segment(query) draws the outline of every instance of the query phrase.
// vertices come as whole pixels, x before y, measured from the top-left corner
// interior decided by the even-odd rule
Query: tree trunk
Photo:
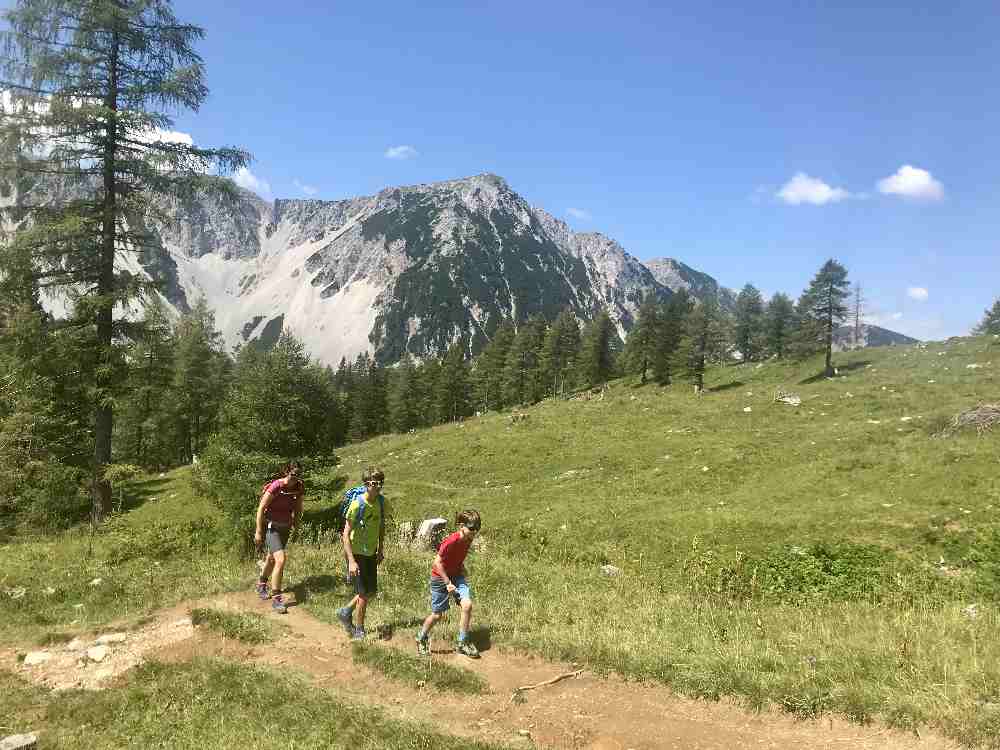
[[[104,469],[111,459],[113,412],[109,393],[113,377],[112,368],[114,269],[117,203],[115,158],[117,137],[117,112],[119,40],[116,31],[112,37],[108,66],[108,87],[103,106],[112,114],[106,122],[103,161],[103,176],[104,198],[102,231],[97,288],[99,303],[97,322],[98,367],[96,373],[97,400],[95,414],[94,439],[94,475],[92,489],[92,516],[95,523],[100,523],[112,508],[111,486],[104,478]]]

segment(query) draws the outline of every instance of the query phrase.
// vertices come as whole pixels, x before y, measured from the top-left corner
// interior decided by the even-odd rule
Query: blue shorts
[[[450,609],[450,598],[444,580],[437,576],[431,576],[430,583],[431,611],[436,614],[442,614]],[[465,599],[471,600],[471,591],[468,584],[463,576],[456,576],[451,579],[456,588],[453,594],[456,604]]]

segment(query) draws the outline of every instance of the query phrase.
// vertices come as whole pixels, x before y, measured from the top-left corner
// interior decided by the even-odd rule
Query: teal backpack
[[[362,485],[348,489],[338,507],[337,518],[337,531],[341,533],[346,525],[348,511],[352,502],[356,499],[358,500],[358,506],[355,516],[352,520],[352,525],[358,528],[364,528],[364,512],[366,505],[365,494],[366,496],[366,487]],[[378,499],[380,514],[384,515],[384,498],[380,492]]]

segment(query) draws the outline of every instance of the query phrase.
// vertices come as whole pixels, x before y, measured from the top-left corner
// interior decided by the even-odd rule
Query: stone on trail
[[[7,736],[0,741],[0,750],[29,750],[37,747],[37,735],[33,733],[28,734],[23,734]]]
[[[82,650],[85,646],[85,642],[78,638],[73,638],[70,642],[65,645],[65,650],[70,652],[74,652]]]
[[[111,633],[100,636],[96,641],[96,645],[104,645],[116,643],[121,643],[125,642],[127,637],[125,633]]]
[[[23,664],[26,666],[34,666],[39,665],[47,661],[51,658],[51,654],[45,651],[38,651],[36,652],[30,652],[24,657]]]
[[[109,650],[106,645],[98,645],[87,650],[86,655],[89,660],[95,662],[102,662],[107,657]]]
[[[605,575],[609,577],[615,577],[621,574],[621,569],[613,565],[605,564],[600,567],[601,572]]]

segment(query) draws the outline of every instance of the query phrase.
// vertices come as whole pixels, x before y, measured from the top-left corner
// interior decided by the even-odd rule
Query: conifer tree
[[[746,284],[737,296],[735,308],[735,320],[734,343],[742,355],[745,362],[750,362],[758,360],[764,348],[764,307],[762,295],[752,284]]]
[[[817,335],[818,342],[825,351],[825,375],[830,378],[834,373],[832,363],[832,346],[834,330],[847,318],[848,309],[845,302],[849,294],[849,285],[846,268],[831,258],[819,270],[800,300],[800,314],[806,327],[804,331],[806,337]]]
[[[765,319],[765,341],[767,351],[779,359],[785,356],[790,346],[797,327],[795,306],[790,298],[782,293],[775,293],[768,304]]]
[[[581,384],[587,387],[591,387],[605,383],[613,376],[615,360],[617,337],[613,324],[606,310],[602,309],[596,317],[586,327],[581,338],[580,354],[578,360],[578,374]]]
[[[509,349],[505,364],[503,389],[506,406],[513,406],[534,403],[542,397],[542,382],[540,366],[541,351],[545,333],[545,321],[539,318],[533,318],[521,324]]]
[[[697,393],[704,389],[704,376],[707,364],[714,359],[721,359],[725,354],[727,342],[724,317],[715,298],[710,296],[692,308],[685,320],[684,334],[675,355],[675,369],[694,383]]]
[[[193,456],[202,452],[208,438],[216,430],[216,421],[224,394],[229,362],[222,350],[222,335],[215,327],[215,317],[204,298],[199,298],[192,309],[178,321],[175,332],[171,397],[177,440],[178,460],[189,463]]]
[[[419,398],[416,391],[417,381],[417,373],[412,358],[406,353],[398,365],[389,375],[387,389],[387,402],[390,428],[399,433],[405,433],[421,424],[419,407],[418,402]]]
[[[986,310],[982,320],[972,332],[977,335],[1000,335],[1000,297],[995,302],[992,308]]]
[[[686,289],[680,288],[662,305],[659,329],[653,361],[653,376],[657,383],[665,385],[670,384],[676,351],[684,335],[685,322],[693,306],[693,300]]]
[[[174,401],[170,392],[173,376],[174,339],[166,310],[158,296],[152,296],[145,307],[143,324],[128,348],[127,357],[129,364],[128,385],[120,419],[116,420],[116,433],[122,437],[118,451],[129,462],[142,466],[169,465],[177,460],[177,451],[170,439],[172,435],[170,413]]]
[[[660,306],[653,295],[647,295],[640,306],[636,322],[626,339],[623,357],[625,372],[632,374],[639,374],[641,383],[646,384],[648,371],[653,367],[661,337]]]
[[[200,28],[177,21],[168,0],[19,0],[2,14],[7,27],[0,38],[0,85],[5,90],[0,121],[0,180],[14,197],[5,210],[7,220],[20,226],[13,242],[0,246],[0,266],[10,252],[31,251],[33,267],[52,285],[78,289],[77,316],[94,330],[97,366],[88,377],[95,394],[93,420],[93,513],[98,520],[110,509],[110,487],[103,477],[103,468],[111,459],[114,389],[119,361],[112,344],[124,328],[114,317],[114,308],[142,291],[137,279],[115,268],[116,253],[137,252],[151,241],[128,217],[149,215],[156,195],[177,195],[220,186],[221,178],[210,176],[213,169],[223,174],[246,164],[250,155],[237,149],[200,149],[163,136],[173,126],[168,111],[197,110],[207,94],[202,61],[193,46],[204,34]]]
[[[515,336],[514,326],[505,320],[497,329],[492,338],[476,359],[474,365],[474,384],[476,408],[484,411],[501,409],[505,406],[503,385],[504,379],[504,371],[507,355]]]
[[[441,371],[438,381],[436,399],[441,422],[457,421],[471,414],[471,387],[468,368],[465,358],[465,343],[458,340],[450,346],[445,356],[441,361]]]
[[[571,310],[565,309],[547,331],[543,343],[540,365],[544,387],[545,395],[562,395],[567,385],[571,385],[575,362],[580,348],[580,329],[576,318]]]

